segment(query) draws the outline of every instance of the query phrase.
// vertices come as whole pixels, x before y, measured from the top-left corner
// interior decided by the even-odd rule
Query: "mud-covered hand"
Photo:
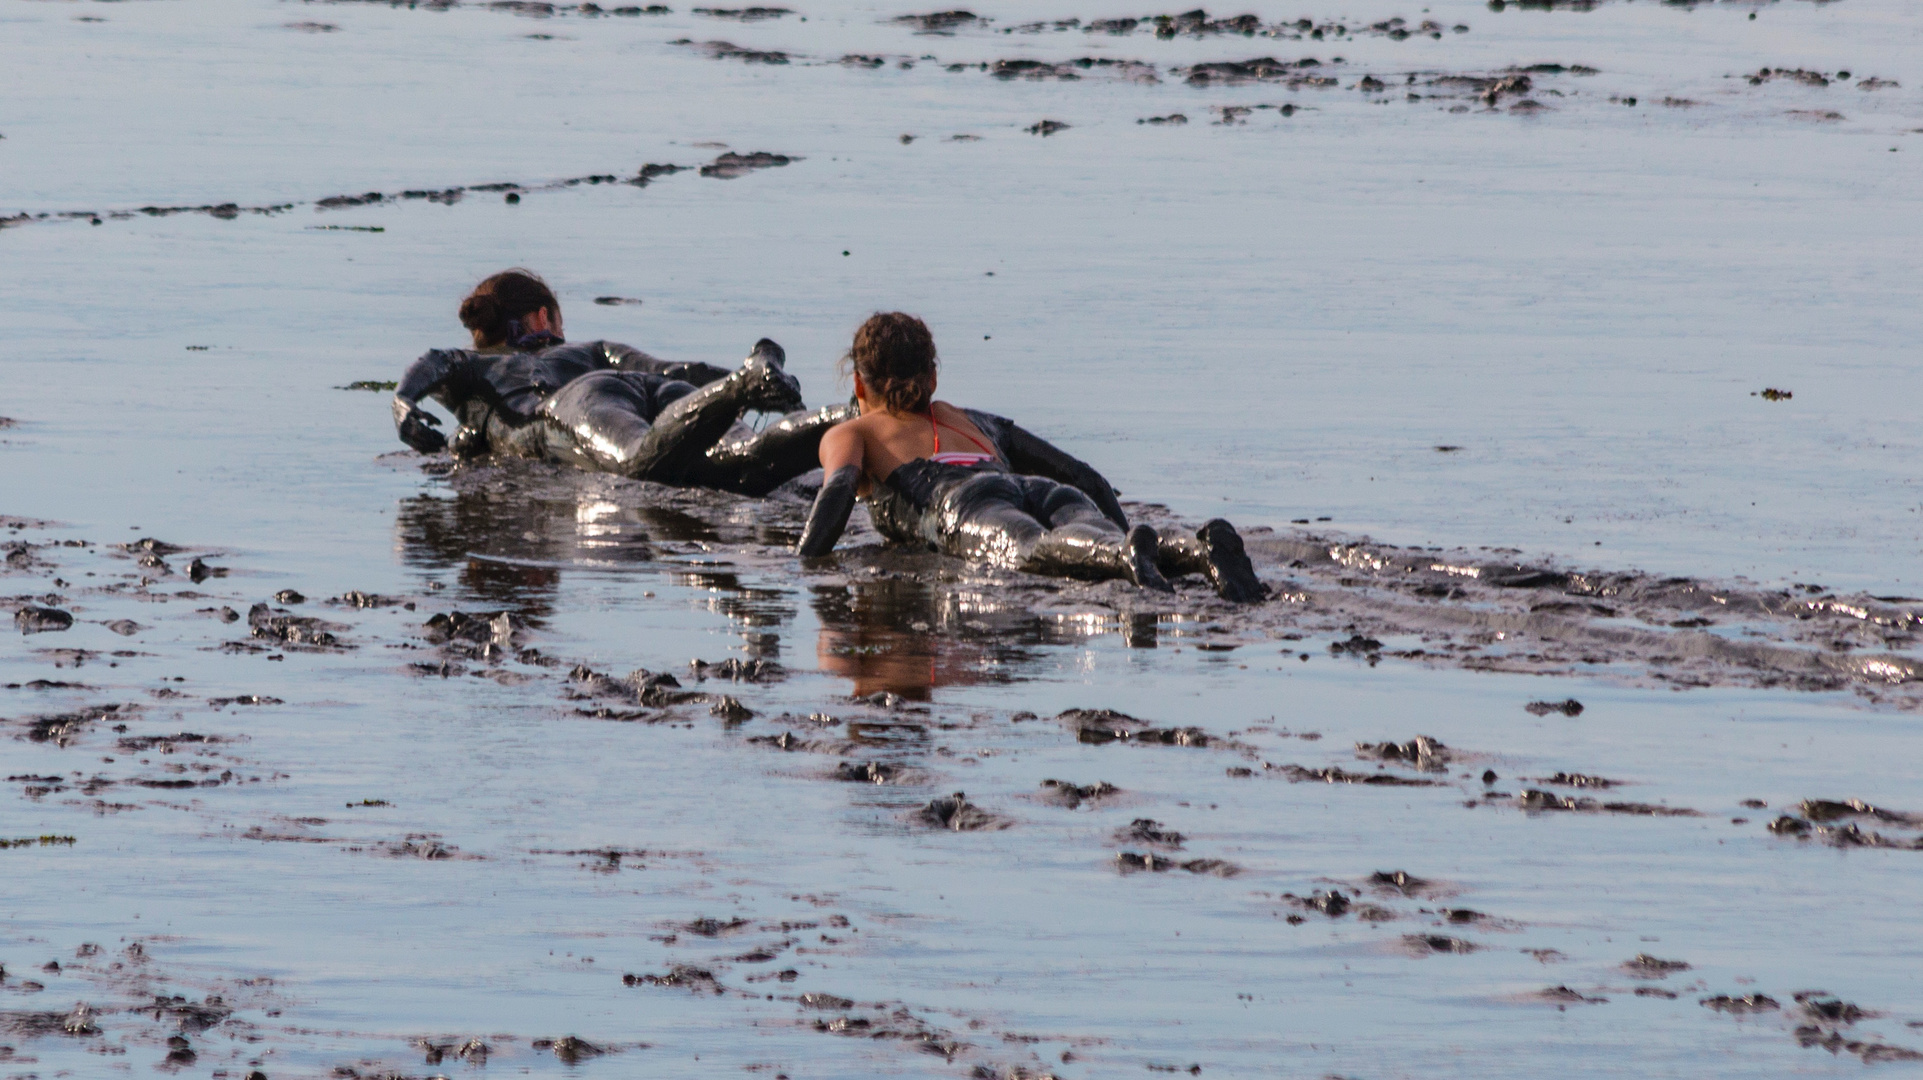
[[[447,442],[443,434],[432,429],[440,426],[441,420],[420,408],[416,404],[397,396],[392,401],[392,411],[399,439],[420,453],[436,453],[446,448]]]
[[[825,479],[811,510],[807,524],[795,552],[803,558],[824,556],[830,552],[844,531],[856,500],[861,471],[858,466],[847,464]]]

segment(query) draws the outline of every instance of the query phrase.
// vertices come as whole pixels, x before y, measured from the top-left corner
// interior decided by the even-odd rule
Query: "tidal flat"
[[[1299,1077],[1909,1075],[1923,1064],[1919,687],[1923,486],[1916,426],[1923,16],[1895,1],[1448,3],[1176,12],[1116,5],[778,8],[255,0],[0,0],[0,372],[0,596],[0,1076],[366,1077],[557,1076]],[[477,278],[512,263],[540,270],[561,294],[570,338],[622,340],[668,358],[732,364],[762,335],[782,342],[811,405],[845,396],[834,362],[868,311],[925,315],[943,349],[943,398],[1007,414],[1105,471],[1133,516],[1174,532],[1221,514],[1242,527],[1271,600],[1233,608],[1190,578],[1171,596],[987,570],[882,546],[862,516],[831,563],[790,556],[812,490],[804,480],[759,501],[520,462],[455,463],[398,446],[381,386],[425,348],[459,343],[454,305]]]

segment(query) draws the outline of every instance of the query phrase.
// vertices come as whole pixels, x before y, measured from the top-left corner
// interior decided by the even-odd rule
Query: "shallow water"
[[[493,1070],[612,1075],[1100,1075],[1168,1068],[1210,1075],[1831,1075],[1923,1045],[1912,888],[1918,852],[1772,835],[1766,823],[1815,797],[1916,811],[1913,630],[1917,584],[1916,370],[1918,17],[1892,2],[1264,11],[1364,30],[1340,40],[1000,32],[1036,18],[1143,16],[1137,9],[976,7],[995,22],[942,37],[883,22],[900,10],[834,6],[761,22],[303,3],[4,3],[0,213],[100,213],[6,227],[0,506],[33,549],[4,573],[7,595],[72,611],[74,629],[6,639],[1,838],[73,837],[0,851],[0,1063],[12,1077],[146,1072],[185,1030],[196,1075],[454,1074],[477,1066],[421,1048],[485,1038]],[[899,306],[929,316],[943,346],[946,396],[1011,414],[1101,467],[1151,517],[1236,519],[1282,598],[1231,613],[1190,588],[1166,605],[1114,586],[1061,588],[857,546],[832,570],[803,571],[784,554],[805,503],[708,498],[523,465],[447,474],[393,448],[383,395],[333,390],[452,340],[451,306],[471,280],[512,261],[540,268],[561,290],[570,334],[726,363],[764,333],[784,343],[812,403],[837,397],[832,361],[865,311]],[[196,609],[251,606],[291,587],[352,649],[283,650]],[[741,700],[754,719],[583,694],[574,663],[619,676],[641,666]],[[1339,86],[1186,85],[1175,65],[1313,54]],[[506,659],[454,656],[421,637],[426,617],[507,609],[525,622]],[[1497,111],[1430,78],[1551,61],[1600,73],[1533,75],[1540,112]],[[1099,707],[1209,736],[1210,746],[1080,743],[1056,713]],[[949,62],[1139,58],[1161,79],[1003,80]],[[642,186],[545,182],[713,160],[724,148],[800,159],[728,181],[682,172]],[[1354,745],[1425,735],[1459,755],[1441,774],[1359,759]],[[509,182],[525,189],[319,210],[326,196]],[[958,790],[1007,829],[926,829],[915,811]],[[776,659],[785,681],[697,685],[687,663]],[[1288,781],[1287,765],[1442,781],[1430,787]],[[1589,572],[1525,587],[1457,572],[1503,563]],[[1849,1023],[1805,1017],[1796,992],[1821,991],[1880,1014]],[[679,964],[710,971],[723,993],[622,982]],[[146,535],[184,545],[164,575],[111,546]],[[787,66],[708,58],[681,38],[793,53]],[[101,1035],[46,1034],[29,1012],[65,1014],[84,1000]],[[1853,73],[1826,86],[1732,78],[1767,66]],[[1046,800],[1045,778],[1121,789],[1074,809]],[[1233,863],[1225,867],[1122,873],[1119,853]],[[1174,852],[1114,835],[1142,817],[1186,835]],[[571,1064],[536,1041],[570,1034],[616,1052]],[[1441,40],[1365,32],[1394,15],[1442,24]],[[834,781],[838,764],[905,766],[889,785]],[[1732,1017],[1698,1001],[1754,992],[1780,1007]],[[210,1027],[148,1003],[220,996]],[[1658,980],[1622,969],[1639,952],[1692,965]],[[34,720],[112,703],[122,711],[60,731]],[[322,602],[353,588],[412,602],[361,610]],[[1597,802],[1587,810],[1526,809],[1528,789]],[[1338,918],[1289,901],[1334,888],[1352,901]],[[1409,896],[1368,884],[1397,869],[1433,882]],[[1423,955],[1407,935],[1455,937],[1476,951]],[[1603,812],[1609,801],[1698,810],[1697,817]],[[138,213],[229,202],[277,214]],[[1908,844],[1918,829],[1858,816],[1862,830]],[[1604,791],[1544,782],[1557,772],[1622,780]],[[194,554],[230,575],[184,581]],[[1576,697],[1580,716],[1523,709]]]

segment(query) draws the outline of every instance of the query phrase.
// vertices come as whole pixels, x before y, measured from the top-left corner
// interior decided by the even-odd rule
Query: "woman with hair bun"
[[[430,350],[412,365],[398,385],[392,410],[400,440],[424,454],[449,449],[463,459],[494,453],[569,462],[585,468],[671,484],[714,487],[758,496],[813,468],[822,432],[853,413],[850,407],[791,415],[758,433],[737,425],[745,411],[791,413],[803,406],[798,382],[783,370],[785,355],[780,346],[764,337],[736,371],[701,363],[669,363],[613,341],[565,344],[560,302],[540,276],[518,267],[487,277],[461,302],[458,315],[472,336],[474,349]],[[452,440],[442,437],[439,419],[419,407],[423,397],[432,397],[460,421]]]
[[[1095,579],[1124,578],[1143,588],[1169,591],[1165,574],[1203,573],[1225,600],[1254,603],[1266,596],[1234,528],[1221,518],[1210,521],[1193,537],[1161,537],[1145,523],[1130,529],[1110,487],[1092,470],[1064,454],[1033,474],[1007,450],[1009,421],[935,400],[937,355],[930,331],[920,318],[894,311],[874,315],[858,329],[846,360],[853,371],[860,415],[835,426],[820,441],[820,461],[826,477],[796,551],[805,558],[826,555],[840,538],[857,497],[866,497],[876,529],[890,539],[1004,567],[1048,575]]]

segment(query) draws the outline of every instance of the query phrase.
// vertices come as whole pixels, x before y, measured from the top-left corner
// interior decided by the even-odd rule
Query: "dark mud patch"
[[[1045,801],[1070,809],[1076,809],[1087,803],[1100,802],[1119,794],[1120,789],[1106,781],[1097,781],[1090,784],[1080,785],[1067,781],[1055,779],[1044,779],[1039,786],[1043,789],[1042,797]]]
[[[1190,727],[1172,728],[1156,728],[1143,721],[1111,709],[1071,709],[1057,715],[1056,720],[1075,733],[1078,743],[1103,744],[1121,741],[1149,745],[1207,747],[1212,739],[1199,728]]]
[[[734,179],[761,170],[786,166],[800,159],[790,156],[764,152],[741,154],[730,151],[721,154],[712,162],[699,168],[700,175],[711,178]]]
[[[377,845],[369,850],[389,858],[429,861],[480,860],[483,856],[462,852],[458,847],[444,843],[439,837],[432,834],[409,834],[404,839]],[[361,849],[349,847],[350,851]]]
[[[1228,861],[1217,859],[1203,859],[1175,860],[1151,853],[1123,851],[1115,857],[1115,865],[1122,874],[1142,872],[1162,873],[1174,870],[1180,870],[1193,874],[1227,878],[1237,876],[1241,871],[1240,867]]]
[[[260,694],[245,694],[229,697],[215,697],[207,699],[208,706],[216,710],[234,706],[275,706],[285,704],[282,699]]]
[[[122,751],[134,753],[157,751],[163,754],[175,754],[182,746],[215,744],[227,741],[224,737],[188,732],[178,732],[173,734],[123,737],[116,741],[116,747]]]
[[[731,658],[713,663],[697,659],[690,662],[693,677],[699,681],[718,679],[735,682],[764,683],[778,682],[787,677],[787,671],[777,662],[772,660]]]
[[[1316,769],[1294,764],[1275,764],[1264,762],[1264,770],[1294,783],[1315,782],[1401,787],[1427,787],[1442,786],[1440,781],[1409,778],[1384,772],[1368,773],[1352,772],[1333,766]]]
[[[1923,828],[1923,815],[1892,810],[1876,806],[1862,799],[1850,798],[1837,800],[1819,799],[1805,799],[1798,806],[1803,817],[1813,822],[1826,823],[1858,817],[1870,818],[1880,822],[1911,828]]]
[[[1536,782],[1557,786],[1561,786],[1600,790],[1614,788],[1622,782],[1588,774],[1578,773],[1559,772],[1548,777],[1538,778]]]
[[[1558,985],[1539,990],[1524,996],[1525,1001],[1543,1004],[1552,1004],[1562,1008],[1572,1005],[1590,1005],[1607,1003],[1609,999],[1605,997],[1586,995],[1565,985]]]
[[[952,10],[923,14],[900,15],[889,21],[896,24],[910,26],[920,33],[949,35],[960,28],[982,24],[986,21],[966,10]]]
[[[35,837],[24,837],[8,839],[0,839],[0,850],[22,849],[32,847],[73,847],[77,842],[76,837],[47,834]]]
[[[1356,744],[1356,755],[1364,759],[1404,765],[1426,772],[1443,772],[1455,758],[1455,754],[1439,740],[1426,736],[1418,736],[1403,743],[1387,742],[1372,743],[1360,742]]]
[[[19,1011],[0,1011],[0,1032],[17,1038],[30,1039],[50,1036],[85,1037],[100,1035],[96,1010],[90,1005],[79,1003],[67,1012]]]
[[[1084,57],[1067,61],[1049,62],[1026,58],[998,60],[988,66],[988,74],[1001,81],[1023,80],[1028,81],[1077,81],[1090,74],[1102,74],[1136,83],[1153,84],[1160,82],[1154,65],[1142,62],[1101,57]],[[1052,131],[1038,131],[1037,134],[1050,134]],[[951,70],[964,65],[951,65]],[[1044,120],[1043,124],[1058,123]]]
[[[685,923],[679,924],[674,928],[678,931],[706,938],[717,938],[733,934],[752,926],[749,920],[742,918],[723,920],[710,917],[701,917]]]
[[[197,1033],[206,1031],[220,1024],[233,1015],[234,1009],[226,1003],[222,997],[209,995],[200,1002],[193,1002],[182,996],[155,996],[151,1004],[141,1007],[138,1011],[148,1014],[157,1022],[171,1024],[182,1033]]]
[[[981,808],[969,802],[963,792],[956,792],[950,796],[934,799],[910,815],[910,820],[926,828],[948,831],[996,831],[1009,828],[1014,822],[1009,818]]]
[[[1424,957],[1441,954],[1465,954],[1479,951],[1482,946],[1464,939],[1445,935],[1425,934],[1411,934],[1401,937],[1402,950],[1411,956]]]
[[[47,632],[56,632],[69,630],[74,625],[74,618],[71,613],[55,608],[32,606],[27,606],[16,610],[13,622],[23,635]]]
[[[1027,133],[1046,137],[1067,130],[1072,126],[1067,123],[1051,119],[1044,119],[1024,129]]]
[[[1121,844],[1142,844],[1165,850],[1177,850],[1183,847],[1185,840],[1184,834],[1168,828],[1156,820],[1147,818],[1137,818],[1128,826],[1116,831],[1114,841]]]
[[[1647,954],[1639,954],[1621,965],[1622,970],[1633,978],[1644,979],[1666,979],[1669,975],[1691,970],[1692,966],[1685,961],[1661,959]]]
[[[843,782],[883,785],[903,785],[919,783],[924,776],[920,771],[907,766],[881,761],[851,762],[845,761],[838,764],[831,775],[832,779]]]
[[[651,854],[643,849],[602,848],[561,850],[551,849],[533,849],[529,854],[559,855],[590,859],[581,866],[598,873],[616,873],[623,869],[645,869],[645,865],[638,861]],[[389,805],[376,800],[360,804],[349,804],[349,809],[359,805]]]
[[[1816,839],[1835,847],[1844,848],[1882,848],[1923,851],[1923,837],[1901,838],[1866,829],[1859,823],[1852,821],[1842,825],[1812,825],[1810,821],[1789,815],[1783,815],[1770,822],[1766,828],[1773,834],[1801,840]]]
[[[79,711],[34,717],[27,721],[22,737],[34,742],[50,743],[63,748],[73,745],[91,725],[103,721],[122,722],[131,719],[137,714],[138,706],[114,703],[87,707]]]
[[[1311,56],[1290,62],[1272,57],[1259,57],[1243,61],[1213,61],[1172,69],[1172,73],[1193,86],[1229,85],[1256,82],[1278,83],[1291,89],[1329,89],[1339,84],[1337,78],[1322,73],[1323,62]]]
[[[1538,789],[1529,789],[1516,795],[1513,799],[1519,808],[1531,812],[1556,812],[1605,813],[1659,817],[1701,817],[1701,813],[1693,809],[1638,802],[1603,801],[1587,798],[1562,795]]]
[[[1300,911],[1317,913],[1333,919],[1353,914],[1360,920],[1375,923],[1393,921],[1398,917],[1394,911],[1380,905],[1360,901],[1357,897],[1332,888],[1303,896],[1285,892],[1279,897],[1284,903]],[[1293,915],[1287,920],[1292,924],[1301,924],[1303,916]]]
[[[273,643],[277,646],[304,651],[337,651],[351,647],[337,635],[348,627],[312,617],[296,615],[284,609],[276,609],[265,603],[255,603],[246,616],[251,637]]]
[[[529,1044],[533,1049],[550,1051],[565,1064],[572,1065],[611,1053],[613,1048],[591,1043],[574,1036],[567,1036],[556,1039],[536,1039]]]
[[[695,993],[723,994],[725,990],[710,970],[686,965],[673,965],[668,972],[661,974],[623,974],[622,983],[630,987],[643,985],[688,990]]]
[[[1406,898],[1424,897],[1429,898],[1450,895],[1451,890],[1437,882],[1419,877],[1402,870],[1374,872],[1363,884],[1372,891],[1382,895],[1393,895]]]
[[[1861,1020],[1873,1018],[1879,1014],[1821,992],[1800,992],[1792,995],[1802,1014],[1810,1020],[1822,1024],[1851,1026]]]
[[[1828,1050],[1832,1055],[1847,1053],[1857,1057],[1867,1065],[1891,1062],[1923,1062],[1923,1051],[1876,1041],[1849,1039],[1838,1032],[1813,1025],[1797,1027],[1793,1033],[1800,1047]]]
[[[408,189],[397,192],[372,191],[323,197],[310,201],[317,210],[328,211],[371,207],[421,201],[452,206],[469,194],[505,194],[510,202],[518,202],[524,194],[606,185],[646,186],[656,177],[686,170],[692,166],[647,164],[630,177],[614,173],[600,173],[543,181],[482,183],[427,189]],[[97,225],[105,221],[199,213],[221,220],[234,220],[243,214],[276,215],[310,203],[292,202],[267,206],[245,207],[232,203],[191,206],[145,206],[133,209],[26,214],[0,219],[0,228],[43,222],[85,220]],[[383,232],[382,226],[313,226],[320,231]],[[371,380],[338,389],[391,389],[394,384]],[[782,59],[765,61],[787,63],[784,53],[763,54]],[[209,346],[188,346],[199,352]]]
[[[695,14],[715,18],[744,22],[753,22],[777,19],[794,14],[793,10],[780,7],[750,7],[738,9],[721,9],[698,7],[690,9]]]
[[[1775,1012],[1781,1009],[1780,1003],[1774,998],[1761,994],[1749,994],[1740,996],[1718,995],[1701,999],[1699,1004],[1714,1011],[1739,1015],[1746,1015],[1764,1012]]]
[[[681,39],[669,43],[690,46],[714,59],[739,61],[750,64],[787,65],[792,61],[790,55],[782,51],[749,49],[724,41],[714,41],[696,43],[688,39]]]

